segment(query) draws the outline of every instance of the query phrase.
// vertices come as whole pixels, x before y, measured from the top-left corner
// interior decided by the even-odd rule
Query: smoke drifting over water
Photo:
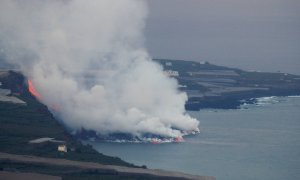
[[[183,136],[182,131],[198,131],[198,121],[185,113],[184,105],[187,98],[186,94],[178,91],[176,81],[165,76],[161,67],[152,61],[143,46],[143,36],[142,32],[147,14],[147,8],[145,2],[140,0],[45,0],[32,0],[28,1],[16,0],[0,0],[0,38],[1,54],[9,63],[18,65],[21,69],[32,82],[41,96],[41,101],[53,110],[54,114],[63,120],[65,124],[74,130],[86,129],[95,131],[102,134],[117,133],[128,133],[137,136],[149,133],[167,137],[174,137]]]

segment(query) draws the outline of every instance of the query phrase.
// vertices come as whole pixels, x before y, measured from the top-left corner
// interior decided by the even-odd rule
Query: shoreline
[[[215,103],[216,104],[205,105],[205,101],[203,104],[203,102],[194,106],[190,106],[186,108],[188,112],[189,111],[199,111],[209,109],[225,109],[223,110],[230,109],[241,109],[241,106],[245,105],[253,105],[257,103],[257,99],[258,100],[262,98],[277,97],[293,97],[300,98],[300,95],[296,94],[290,94],[288,95],[276,95],[256,96],[245,98],[232,99],[228,99],[224,100],[226,103],[222,102],[226,105],[220,106],[219,103],[220,103],[217,99]],[[198,107],[202,106],[201,107],[201,108]]]

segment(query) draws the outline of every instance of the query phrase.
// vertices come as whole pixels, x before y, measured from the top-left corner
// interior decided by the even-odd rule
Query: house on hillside
[[[58,151],[60,152],[67,153],[67,146],[64,144],[60,145],[58,145]]]
[[[57,147],[57,151],[63,153],[67,153],[67,149],[66,142],[61,140],[55,140],[54,138],[44,137],[42,138],[34,139],[29,141],[29,144],[36,144],[49,143],[53,143],[58,145]]]

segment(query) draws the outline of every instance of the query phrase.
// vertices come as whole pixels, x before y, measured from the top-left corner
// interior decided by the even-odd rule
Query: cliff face
[[[252,98],[267,96],[277,96],[300,95],[300,76],[284,73],[251,72],[238,69],[221,66],[217,66],[206,62],[201,63],[197,62],[177,60],[156,59],[155,61],[161,64],[167,75],[177,79],[180,85],[179,89],[186,92],[188,96],[188,101],[186,104],[186,109],[191,110],[198,110],[202,108],[237,108],[246,101],[250,103],[256,102]]]

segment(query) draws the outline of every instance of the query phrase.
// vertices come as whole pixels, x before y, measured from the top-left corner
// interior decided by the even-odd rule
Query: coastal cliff
[[[278,72],[274,73],[269,72],[245,71],[240,69],[214,65],[207,62],[199,62],[178,60],[160,59],[156,59],[154,60],[163,67],[165,74],[177,80],[179,84],[179,89],[187,93],[188,99],[186,106],[186,110],[195,110],[197,111],[204,108],[211,108],[232,109],[239,108],[240,105],[244,103],[255,103],[255,98],[269,96],[279,96],[300,95],[300,76],[291,74]]]

